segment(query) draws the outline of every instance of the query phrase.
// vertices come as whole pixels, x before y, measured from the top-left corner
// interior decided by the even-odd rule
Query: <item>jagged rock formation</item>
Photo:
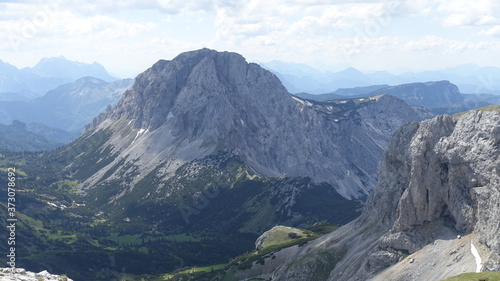
[[[71,281],[73,280],[65,276],[49,274],[46,270],[38,273],[29,272],[24,269],[20,268],[16,268],[14,273],[11,268],[0,268],[0,281],[15,281],[13,280],[20,281]]]
[[[377,164],[393,132],[406,121],[423,119],[422,114],[395,97],[384,96],[324,103],[311,102],[290,95],[275,75],[255,64],[246,62],[239,54],[202,49],[197,51],[183,53],[171,61],[160,61],[138,77],[132,89],[126,92],[113,110],[99,116],[87,129],[87,133],[81,140],[90,139],[101,131],[100,150],[84,152],[79,158],[84,158],[87,153],[101,154],[105,149],[110,155],[102,155],[106,164],[88,178],[82,178],[85,187],[95,186],[121,174],[135,174],[132,185],[159,164],[164,162],[165,168],[161,171],[165,177],[170,177],[181,164],[221,151],[225,151],[241,157],[249,169],[261,176],[307,176],[318,182],[327,182],[333,185],[341,195],[347,198],[365,198],[374,187]],[[86,168],[84,164],[77,169]]]
[[[363,214],[356,220],[334,232],[318,239],[304,247],[292,247],[275,254],[274,269],[259,270],[259,265],[240,275],[247,277],[252,276],[271,277],[276,280],[438,280],[468,271],[473,273],[476,269],[476,262],[472,252],[472,244],[479,249],[479,254],[482,259],[481,270],[486,271],[499,270],[500,231],[498,222],[500,218],[500,164],[499,160],[500,128],[500,112],[473,111],[460,117],[443,115],[420,123],[410,123],[399,129],[381,161],[378,186],[367,202]],[[330,264],[321,258],[314,258],[326,252],[335,253],[346,251],[343,259],[339,263]],[[320,279],[314,269],[320,266],[329,268],[329,274]],[[281,265],[276,265],[276,260],[281,261]]]

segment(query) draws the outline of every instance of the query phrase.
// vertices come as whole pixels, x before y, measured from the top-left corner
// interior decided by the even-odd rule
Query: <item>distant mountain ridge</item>
[[[307,99],[318,101],[325,101],[339,99],[354,98],[361,97],[365,97],[371,95],[371,93],[377,90],[389,87],[389,85],[372,85],[364,87],[346,88],[341,88],[331,93],[319,94],[316,95],[307,93],[299,93],[295,94],[296,96]]]
[[[48,126],[75,132],[81,132],[86,124],[90,123],[94,117],[101,112],[105,111],[108,105],[114,105],[120,97],[123,92],[133,83],[133,79],[127,79],[110,82],[91,77],[84,77],[75,82],[62,85],[33,100],[24,102],[20,101],[14,102],[0,102],[0,122],[6,124],[15,119],[30,123],[35,122],[44,124]]]
[[[447,80],[454,84],[456,84],[462,93],[473,94],[500,94],[500,81],[494,78],[500,76],[500,68],[492,67],[482,67],[472,64],[466,64],[437,71],[406,72],[399,74],[395,74],[385,71],[368,72],[364,73],[351,67],[345,69],[337,72],[323,72],[304,64],[299,64],[280,62],[274,62],[272,63],[262,63],[263,66],[272,71],[282,79],[283,83],[291,93],[296,94],[302,92],[313,94],[321,94],[333,92],[340,88],[353,88],[381,84],[395,85],[429,81]]]
[[[463,103],[464,100],[457,86],[447,81],[439,81],[435,82],[413,83],[383,88],[369,93],[374,95],[381,94],[387,94],[395,96],[402,99],[410,105],[421,106],[428,108],[434,108],[455,105]]]
[[[51,150],[67,144],[79,136],[78,135],[69,133],[64,131],[33,123],[29,124],[24,123],[17,120],[15,120],[9,125],[0,124],[0,148],[3,150],[15,151],[19,152],[24,151],[36,151]]]
[[[44,58],[39,61],[33,68],[24,68],[23,70],[29,71],[41,77],[50,77],[63,78],[75,80],[88,76],[94,77],[108,82],[112,82],[118,80],[118,78],[111,76],[101,64],[94,62],[91,64],[68,60],[65,57],[61,56],[60,57]]]
[[[487,95],[462,95],[459,91],[457,86],[447,81],[431,81],[431,82],[403,84],[398,86],[377,85],[347,89],[340,89],[332,93],[315,95],[304,93],[298,93],[297,96],[311,100],[321,101],[346,99],[350,97],[368,97],[374,95],[388,94],[400,98],[410,105],[423,107],[428,109],[436,114],[453,114],[488,105],[495,101],[495,96]]]
[[[91,64],[84,63],[68,60],[61,56],[56,58],[43,58],[32,68],[28,68],[19,69],[12,65],[0,60],[0,100],[7,101],[25,101],[41,96],[50,90],[67,83],[73,82],[82,77],[91,76],[110,82],[118,80],[118,78],[109,75],[103,66],[95,62]]]

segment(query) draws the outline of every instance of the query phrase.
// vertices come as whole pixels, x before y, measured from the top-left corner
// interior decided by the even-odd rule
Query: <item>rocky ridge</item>
[[[500,205],[499,174],[500,112],[490,112],[474,111],[458,117],[444,115],[418,123],[409,123],[399,129],[381,161],[378,185],[366,204],[364,212],[359,218],[336,231],[320,238],[304,247],[291,247],[276,253],[275,261],[270,261],[265,270],[259,265],[240,273],[242,278],[259,276],[276,280],[372,280],[438,280],[466,272],[476,272],[476,262],[471,249],[478,248],[482,262],[480,271],[496,271],[500,269],[499,252],[500,240],[499,233]],[[332,263],[319,257],[324,253],[340,253],[344,255],[340,262]],[[318,277],[318,267],[328,268],[328,274]]]
[[[326,103],[318,103],[298,98],[289,94],[275,75],[255,64],[246,62],[239,54],[203,49],[182,54],[170,61],[162,60],[138,76],[132,89],[126,92],[112,110],[97,117],[82,140],[91,138],[100,132],[109,132],[109,138],[101,138],[102,149],[91,153],[102,153],[106,148],[113,155],[109,163],[90,177],[84,179],[84,187],[90,187],[114,178],[119,174],[146,174],[161,163],[165,163],[164,176],[169,177],[184,163],[222,151],[238,155],[252,171],[261,176],[307,176],[318,182],[327,182],[333,185],[341,195],[347,198],[365,198],[374,187],[377,164],[393,132],[401,125],[412,120],[422,120],[423,114],[396,98],[383,95],[367,98]],[[122,165],[118,163],[133,163],[133,167]],[[140,176],[133,179],[132,184],[140,180]]]
[[[439,81],[420,83],[413,83],[387,87],[371,92],[370,95],[387,94],[395,96],[402,99],[410,105],[421,106],[428,108],[433,108],[444,107],[461,104],[465,101],[457,86],[445,80],[443,81]]]

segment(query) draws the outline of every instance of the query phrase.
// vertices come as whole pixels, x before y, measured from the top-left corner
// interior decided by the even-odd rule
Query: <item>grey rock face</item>
[[[374,187],[377,164],[393,132],[400,126],[408,121],[422,119],[422,114],[395,97],[385,96],[325,103],[308,101],[290,95],[275,75],[255,64],[246,62],[239,54],[204,49],[181,54],[171,61],[160,61],[137,78],[133,88],[125,93],[113,110],[99,116],[87,130],[88,135],[110,127],[115,134],[107,143],[118,156],[116,160],[86,182],[87,187],[107,179],[102,175],[111,167],[124,159],[129,163],[135,163],[141,175],[162,161],[169,161],[170,167],[223,150],[240,156],[251,170],[262,176],[307,176],[318,182],[327,182],[333,184],[340,194],[348,198],[365,198]],[[127,126],[116,127],[120,121],[129,126],[127,135],[115,133]]]
[[[444,248],[437,253],[449,252],[453,256],[458,250],[446,247],[455,247],[459,244],[452,242],[459,233],[463,236],[469,234],[467,239],[481,243],[485,248],[482,252],[483,270],[496,270],[498,266],[498,259],[496,255],[500,249],[500,227],[498,223],[500,219],[499,148],[500,113],[475,111],[458,118],[444,115],[418,123],[410,123],[399,129],[384,156],[380,166],[379,181],[376,189],[367,202],[364,212],[358,219],[326,237],[321,238],[304,250],[303,255],[313,256],[319,246],[333,250],[346,246],[349,250],[344,259],[336,265],[328,280],[366,280],[378,275],[385,276],[400,276],[398,280],[412,280],[410,275],[402,275],[404,271],[412,272],[411,263],[401,262],[391,270],[379,272],[385,268],[396,263],[401,254],[411,254],[418,251],[423,256],[433,252],[433,247],[426,246],[441,240]],[[434,264],[438,264],[432,273],[426,272],[427,276],[433,280],[438,280],[461,273],[463,268],[474,268],[472,254],[463,250],[459,258],[455,258],[446,265],[438,254],[432,254],[429,258],[435,258]],[[294,268],[293,260],[275,271],[277,272],[303,270]],[[273,280],[282,280],[276,273]],[[365,242],[363,246],[359,245],[361,241]],[[312,277],[315,272],[308,272]]]
[[[20,268],[16,268],[14,271],[10,268],[0,268],[0,281],[14,281],[12,280],[21,281],[72,281],[72,279],[58,275],[54,275],[47,272],[48,271],[44,271],[37,273],[29,272],[24,269]]]

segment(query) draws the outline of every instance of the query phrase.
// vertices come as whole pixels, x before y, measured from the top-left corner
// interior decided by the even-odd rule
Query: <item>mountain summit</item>
[[[261,176],[303,176],[312,178],[315,182],[326,182],[332,184],[340,194],[347,198],[364,198],[374,186],[377,163],[396,128],[408,121],[422,119],[421,115],[399,99],[386,96],[322,103],[304,100],[290,95],[275,75],[253,63],[247,63],[240,54],[203,49],[181,54],[171,61],[161,60],[136,78],[134,86],[125,93],[113,109],[97,117],[82,139],[99,137],[100,150],[84,152],[100,155],[105,150],[111,153],[100,156],[107,159],[91,178],[82,179],[88,187],[115,177],[119,174],[134,171],[135,176],[132,184],[161,163],[164,167],[161,172],[165,178],[171,176],[179,166],[193,160],[224,151],[240,157],[250,170]]]

